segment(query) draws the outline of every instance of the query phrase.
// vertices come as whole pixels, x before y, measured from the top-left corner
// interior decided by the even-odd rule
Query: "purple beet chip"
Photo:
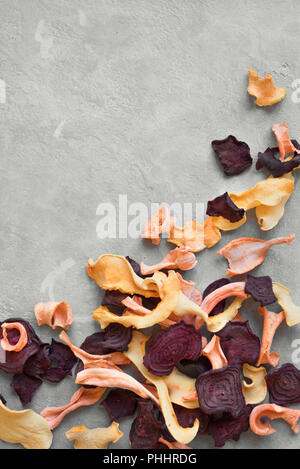
[[[222,278],[215,281],[208,285],[204,291],[202,296],[202,300],[207,296],[217,289],[221,287],[230,283],[231,283],[229,279],[225,278]],[[213,316],[219,314],[223,312],[226,306],[226,299],[224,299],[217,304],[210,313],[210,316]]]
[[[38,388],[42,385],[42,381],[37,378],[28,376],[23,373],[22,374],[14,375],[11,383],[11,387],[12,387],[19,397],[22,404],[24,406],[28,404],[32,401],[33,396]]]
[[[6,405],[6,401],[4,397],[3,398],[2,394],[0,394],[0,401],[5,405]]]
[[[101,304],[108,307],[111,306],[116,306],[125,309],[125,307],[122,303],[122,301],[129,295],[124,294],[117,290],[116,291],[112,291],[106,290]]]
[[[188,360],[185,359],[181,361],[176,365],[179,370],[180,371],[184,374],[192,378],[197,378],[200,374],[210,370],[212,368],[211,363],[208,358],[203,355],[201,355],[196,361]]]
[[[211,145],[217,156],[220,162],[223,167],[224,173],[228,176],[237,175],[241,173],[251,166],[252,162],[252,159],[250,155],[250,149],[247,143],[237,140],[235,136],[229,135],[228,137],[222,140],[216,140],[212,141]]]
[[[112,389],[109,393],[105,399],[100,403],[103,405],[107,412],[111,421],[112,422],[120,418],[131,416],[135,413],[137,407],[137,403],[138,399],[136,394],[128,390],[118,389]]]
[[[147,344],[144,359],[144,365],[151,373],[157,376],[165,376],[170,374],[177,363],[184,359],[197,360],[200,356],[202,349],[202,335],[193,326],[182,321],[173,325],[167,329],[161,331],[150,339]]]
[[[198,396],[200,410],[209,415],[219,412],[228,412],[233,417],[239,417],[244,412],[246,404],[242,391],[241,376],[240,369],[232,366],[227,366],[222,368],[208,371],[199,376],[196,381],[196,389]]]
[[[226,219],[233,223],[240,221],[244,217],[245,210],[236,206],[229,196],[226,191],[225,193],[208,202],[206,214],[210,216],[214,216],[216,217],[221,216]]]
[[[240,366],[245,363],[255,366],[259,357],[260,349],[260,339],[252,332],[248,321],[241,322],[235,321],[229,321],[222,330],[216,333],[220,338],[221,347],[228,361],[229,365]]]
[[[263,306],[269,305],[277,301],[273,291],[272,284],[272,280],[269,276],[255,277],[248,274],[247,279],[245,286],[245,292],[251,295],[255,301],[259,302]]]
[[[266,376],[266,380],[269,393],[270,402],[282,406],[287,407],[293,404],[300,404],[300,372],[292,363],[288,363],[283,365],[278,369],[271,372]]]
[[[267,148],[264,153],[258,152],[258,158],[256,164],[256,169],[259,170],[265,167],[274,178],[280,177],[296,168],[300,165],[300,157],[299,155],[289,160],[284,162],[277,158],[276,158],[275,154],[279,151],[277,146],[272,148]]]
[[[151,449],[155,448],[161,435],[161,424],[155,415],[154,406],[151,400],[139,399],[138,402],[138,412],[137,416],[133,422],[131,428],[129,438],[132,449]]]
[[[210,421],[208,431],[212,436],[215,442],[215,447],[222,447],[229,440],[239,441],[242,432],[248,431],[249,427],[249,417],[252,410],[254,406],[250,405],[247,405],[244,410],[242,414],[238,417],[232,417],[229,413],[225,413],[219,418],[212,417]]]

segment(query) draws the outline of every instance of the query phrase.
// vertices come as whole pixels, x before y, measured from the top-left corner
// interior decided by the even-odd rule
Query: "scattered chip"
[[[272,75],[268,74],[263,78],[259,77],[251,68],[248,70],[249,74],[248,93],[253,96],[256,97],[255,104],[260,107],[265,106],[270,106],[280,101],[285,98],[286,93],[286,89],[280,87],[276,87]]]
[[[222,140],[215,140],[211,142],[212,147],[216,154],[220,162],[223,167],[224,173],[228,176],[237,175],[241,173],[251,166],[252,162],[252,159],[250,155],[250,149],[247,143],[237,140],[235,136],[229,135],[228,137]]]

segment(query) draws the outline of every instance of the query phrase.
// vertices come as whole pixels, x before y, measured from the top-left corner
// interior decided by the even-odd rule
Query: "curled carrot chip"
[[[276,298],[278,302],[282,308],[284,313],[287,325],[290,327],[300,323],[300,307],[295,304],[292,299],[291,293],[287,288],[282,285],[278,283],[273,283],[273,291]]]
[[[139,332],[134,332],[132,341],[129,345],[126,355],[148,381],[155,385],[159,398],[159,403],[167,428],[176,441],[186,444],[193,440],[198,431],[199,425],[199,420],[196,419],[192,427],[185,428],[180,426],[173,408],[167,384],[164,377],[158,377],[150,374],[143,364],[143,345],[145,341],[145,336]]]
[[[0,401],[0,440],[11,443],[18,443],[27,449],[50,449],[52,442],[52,433],[46,421],[43,417],[31,410],[17,411],[11,410],[4,405],[2,401]]]
[[[272,420],[277,419],[282,419],[286,421],[291,427],[294,433],[299,434],[299,429],[298,420],[300,417],[300,410],[297,410],[279,406],[275,404],[263,404],[254,408],[250,416],[250,427],[252,431],[256,434],[261,436],[270,435],[276,432],[267,420],[262,421],[262,418],[267,417]]]
[[[257,404],[261,402],[265,399],[267,392],[267,386],[265,378],[267,373],[265,367],[261,367],[257,368],[246,363],[243,366],[243,376],[251,380],[251,384],[249,384],[245,381],[242,381],[242,390],[245,400],[246,404]]]
[[[220,343],[220,339],[218,336],[214,335],[211,340],[202,351],[202,355],[206,356],[209,359],[210,363],[211,361],[212,369],[218,369],[228,365],[228,362],[222,350]]]
[[[192,269],[196,265],[197,261],[195,255],[187,248],[183,247],[179,247],[172,250],[158,263],[154,265],[149,266],[141,262],[141,273],[144,275],[153,274],[156,270],[171,269],[179,269],[184,271]]]
[[[51,430],[55,429],[59,425],[66,415],[81,407],[89,406],[94,404],[99,401],[102,396],[105,392],[107,388],[95,388],[91,389],[83,387],[80,387],[75,393],[72,397],[69,403],[60,407],[49,407],[44,409],[40,414],[44,418],[45,418]]]
[[[229,195],[235,205],[246,210],[246,211],[259,206],[262,205],[273,207],[279,205],[285,197],[287,197],[293,191],[294,187],[293,181],[292,181],[285,177],[279,178],[269,178],[257,183],[251,188],[239,194],[231,193]]]
[[[135,314],[130,314],[121,316],[111,313],[105,306],[100,306],[93,314],[93,318],[100,323],[101,328],[106,328],[111,323],[119,323],[127,327],[133,326],[138,329],[150,327],[167,319],[175,309],[180,295],[180,283],[174,271],[170,271],[168,277],[162,273],[162,283],[160,287],[162,300],[152,312],[143,316],[139,316]]]
[[[106,290],[118,290],[123,293],[141,295],[147,297],[155,297],[159,296],[157,286],[155,282],[153,282],[151,278],[143,279],[136,274],[128,260],[121,256],[111,255],[107,254],[99,257],[96,262],[89,260],[87,266],[88,275],[102,288]]]
[[[160,243],[160,234],[166,233],[169,234],[175,222],[173,217],[170,216],[170,212],[168,207],[162,206],[157,210],[144,226],[144,231],[141,238],[151,239],[152,243],[156,245]]]
[[[234,282],[225,285],[215,290],[203,299],[201,306],[202,310],[209,314],[218,303],[224,299],[233,296],[237,296],[243,298],[247,298],[248,295],[245,292],[245,282]]]
[[[245,273],[252,270],[263,262],[266,255],[271,246],[281,244],[283,243],[290,244],[296,235],[291,235],[288,237],[275,238],[268,241],[254,238],[238,238],[232,241],[222,248],[217,254],[222,255],[226,258],[229,264],[229,268],[226,274],[229,277]]]
[[[267,310],[265,307],[259,307],[259,313],[264,316],[264,321],[262,338],[259,358],[257,364],[258,367],[262,364],[269,364],[275,368],[278,364],[280,357],[277,353],[271,351],[272,342],[276,331],[279,326],[282,322],[284,318],[284,312],[277,314]]]
[[[66,330],[72,323],[72,311],[71,307],[68,303],[64,302],[57,303],[55,302],[47,302],[45,303],[40,303],[36,304],[34,310],[37,321],[39,326],[47,325],[53,329],[60,327]]]
[[[1,327],[2,329],[2,333],[3,337],[1,341],[1,346],[3,350],[11,352],[20,352],[26,346],[28,342],[28,338],[27,334],[26,329],[21,323],[17,322],[14,322],[10,323],[2,323]],[[11,344],[7,336],[7,329],[15,329],[18,331],[20,335],[18,340],[16,344]]]
[[[69,441],[75,440],[74,447],[76,449],[107,449],[110,442],[111,443],[115,443],[124,435],[119,429],[119,423],[113,422],[109,427],[105,428],[101,428],[89,429],[85,426],[78,427],[74,427],[65,433],[66,436]]]
[[[168,242],[172,243],[180,247],[184,247],[189,248],[190,251],[195,252],[199,252],[206,248],[204,237],[205,226],[201,224],[195,220],[189,220],[183,227],[179,227],[175,225],[172,227],[169,238],[168,237]]]
[[[192,301],[199,305],[201,303],[202,299],[202,295],[200,291],[195,287],[195,282],[186,280],[177,272],[176,274],[180,282],[180,288],[184,295],[186,296]]]
[[[272,129],[274,133],[277,140],[280,153],[281,157],[281,161],[284,161],[284,157],[293,153],[295,153],[299,154],[300,150],[294,146],[294,145],[290,139],[289,134],[289,132],[287,124],[283,123],[279,123],[272,126]]]
[[[280,87],[276,87],[272,75],[268,74],[263,78],[259,77],[251,68],[248,70],[249,74],[248,93],[253,96],[256,97],[255,104],[260,107],[265,106],[270,106],[280,101],[285,97],[286,93],[286,89]]]

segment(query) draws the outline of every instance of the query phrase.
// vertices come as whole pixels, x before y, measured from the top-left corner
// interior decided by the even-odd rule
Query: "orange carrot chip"
[[[299,429],[298,420],[300,417],[300,410],[297,410],[279,406],[275,404],[263,404],[254,408],[250,416],[250,427],[252,431],[256,434],[261,436],[270,435],[276,432],[274,428],[270,424],[266,419],[262,420],[265,416],[272,420],[277,419],[282,419],[286,421],[291,427],[294,433],[299,434]]]
[[[40,303],[36,304],[34,310],[37,321],[39,326],[47,325],[53,329],[60,327],[66,330],[72,323],[72,311],[71,307],[68,303],[64,302],[57,303],[55,302],[47,302],[45,303]]]
[[[280,153],[281,157],[281,161],[285,161],[285,156],[297,153],[298,155],[300,152],[300,150],[294,146],[294,145],[290,139],[289,134],[289,130],[287,124],[283,123],[278,123],[280,124],[275,124],[271,127],[274,133],[277,140]]]
[[[21,323],[17,322],[13,322],[11,323],[4,323],[1,325],[3,338],[2,338],[1,342],[1,346],[3,350],[10,352],[20,352],[26,346],[28,342],[28,338],[27,333],[25,328]],[[7,329],[17,329],[20,335],[17,343],[12,345],[9,341],[7,334]]]
[[[218,369],[228,365],[228,362],[222,350],[220,343],[220,339],[218,336],[214,335],[210,341],[202,351],[202,355],[206,356],[209,360],[211,362],[212,368],[213,369]]]
[[[175,222],[174,218],[170,216],[170,212],[168,207],[162,206],[157,210],[144,226],[144,231],[142,235],[142,238],[151,240],[153,244],[160,244],[160,234],[165,233],[169,235],[172,228]]]
[[[224,255],[229,264],[229,268],[226,274],[229,277],[246,273],[252,270],[263,262],[266,255],[271,246],[285,243],[290,244],[293,239],[294,239],[295,235],[291,235],[288,237],[275,238],[268,241],[260,239],[246,237],[233,240],[216,253],[219,255]]]
[[[256,97],[255,104],[259,106],[270,106],[280,101],[285,97],[286,93],[286,89],[280,87],[276,87],[272,75],[268,74],[263,78],[259,77],[251,68],[248,70],[249,74],[248,93],[253,96]]]
[[[269,311],[264,307],[260,307],[259,312],[264,318],[263,331],[260,352],[259,358],[257,364],[258,367],[262,364],[269,364],[275,368],[278,364],[280,357],[277,353],[271,352],[271,348],[274,336],[277,329],[284,319],[284,312],[277,314],[273,312]]]
[[[187,247],[181,246],[183,247],[178,247],[172,250],[158,263],[154,265],[149,266],[141,262],[141,274],[146,275],[151,274],[158,270],[169,269],[179,269],[184,271],[192,269],[196,265],[197,261],[195,256]]]
[[[88,429],[86,426],[74,427],[65,433],[66,436],[69,441],[75,440],[74,449],[107,449],[110,442],[111,443],[115,443],[124,435],[119,429],[119,424],[113,421],[110,426],[106,428],[102,428]]]

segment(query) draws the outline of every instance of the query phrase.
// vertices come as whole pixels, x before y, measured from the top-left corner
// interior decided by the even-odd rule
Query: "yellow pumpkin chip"
[[[9,443],[18,443],[27,449],[50,449],[52,442],[52,433],[47,422],[43,417],[31,410],[17,411],[11,410],[4,405],[0,399],[0,439]]]
[[[211,332],[217,332],[224,328],[227,323],[232,320],[236,317],[243,302],[245,298],[240,297],[236,297],[227,309],[221,313],[213,316],[208,316],[206,321],[207,329]]]
[[[293,326],[300,323],[300,307],[295,304],[292,299],[291,293],[287,288],[282,285],[278,283],[273,283],[273,291],[276,298],[278,302],[282,308],[284,313],[286,322],[289,327]]]
[[[287,90],[283,88],[275,86],[274,80],[272,75],[268,74],[263,78],[259,77],[251,68],[248,70],[249,74],[248,93],[252,96],[256,97],[255,104],[260,107],[265,106],[270,106],[282,100],[286,95]]]
[[[263,205],[272,207],[277,206],[283,202],[284,198],[290,195],[294,188],[293,181],[283,177],[281,178],[269,178],[257,183],[251,188],[239,194],[231,193],[229,195],[232,200],[239,208],[243,208],[247,211],[258,206]]]
[[[157,377],[148,372],[148,371],[143,364],[143,345],[147,339],[142,333],[135,331],[133,333],[133,337],[128,347],[128,351],[124,353],[132,362],[144,377],[151,383],[155,385],[158,394],[161,410],[163,414],[167,428],[176,441],[186,444],[193,440],[198,432],[199,424],[198,418],[196,419],[192,427],[184,428],[180,426],[173,408],[168,388],[164,378]]]
[[[244,377],[249,379],[252,381],[249,385],[244,379],[242,382],[242,391],[247,405],[248,404],[256,404],[260,403],[265,399],[267,392],[267,386],[266,382],[265,377],[267,373],[265,368],[261,366],[262,367],[257,368],[246,363],[243,366],[243,373]]]
[[[124,435],[119,429],[119,424],[113,421],[110,426],[106,428],[102,428],[88,429],[86,426],[74,427],[65,433],[66,436],[69,441],[75,440],[74,447],[76,449],[107,449],[110,442],[111,443],[115,443]]]
[[[147,297],[159,297],[156,282],[152,282],[150,278],[144,280],[134,272],[131,265],[124,257],[115,255],[106,254],[99,257],[96,262],[89,260],[87,266],[88,275],[102,288],[106,290],[118,290],[124,293],[141,295]]]
[[[171,228],[170,235],[167,241],[180,247],[184,247],[188,248],[193,252],[199,252],[206,248],[204,241],[204,226],[195,220],[189,220],[183,227],[179,227],[175,225]]]
[[[195,384],[196,380],[183,374],[176,368],[174,368],[170,375],[166,376],[163,378],[168,388],[171,402],[182,406],[191,409],[195,408],[199,408],[199,402],[197,397],[193,400],[187,402],[184,398],[187,395],[189,395],[195,392]]]

